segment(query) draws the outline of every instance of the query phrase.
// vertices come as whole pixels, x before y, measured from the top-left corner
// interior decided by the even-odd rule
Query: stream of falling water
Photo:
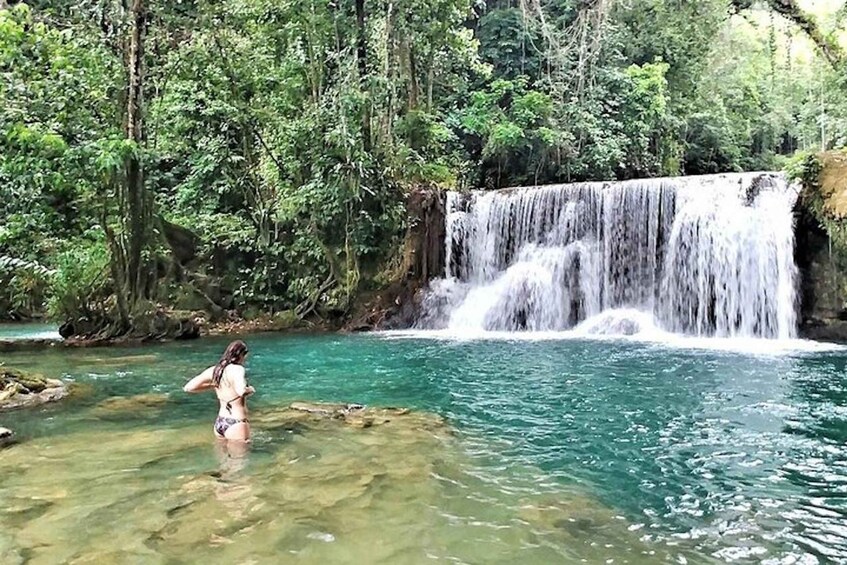
[[[794,263],[793,207],[797,191],[778,173],[743,173],[616,182],[556,185],[448,195],[446,227],[446,277],[432,282],[416,327],[422,329],[509,331],[558,331],[583,325],[592,333],[637,333],[653,326],[666,331],[700,336],[790,338],[796,334],[796,267]]]

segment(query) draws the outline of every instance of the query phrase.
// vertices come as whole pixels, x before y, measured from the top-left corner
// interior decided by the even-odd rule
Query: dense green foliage
[[[732,2],[509,0],[301,0],[147,1],[143,94],[144,136],[140,143],[125,135],[130,14],[124,2],[35,1],[0,11],[0,255],[25,262],[0,266],[0,296],[1,315],[35,313],[49,301],[55,318],[106,317],[113,306],[115,242],[125,229],[121,185],[127,182],[126,162],[142,163],[144,186],[154,201],[155,221],[143,262],[159,282],[143,287],[152,308],[156,303],[186,308],[292,310],[300,317],[344,314],[397,252],[406,226],[405,198],[413,187],[488,188],[525,184],[775,168],[794,151],[847,146],[847,74],[835,46],[843,39],[847,10],[814,18],[814,34],[796,16],[763,4]],[[189,229],[198,237],[190,252],[181,252],[168,231],[172,223]]]

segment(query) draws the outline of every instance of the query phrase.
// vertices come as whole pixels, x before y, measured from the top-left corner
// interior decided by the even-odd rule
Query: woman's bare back
[[[217,397],[219,401],[219,416],[243,419],[247,418],[246,396],[252,391],[252,387],[247,386],[244,367],[240,365],[231,364],[224,368],[223,375],[219,384],[215,391]]]
[[[250,436],[250,429],[246,401],[246,397],[256,391],[252,387],[247,385],[245,370],[242,365],[232,363],[225,366],[217,387],[215,387],[213,378],[215,366],[211,366],[184,386],[185,392],[199,392],[205,390],[214,390],[219,402],[219,411],[213,427],[216,436],[223,439],[232,440],[248,441]]]

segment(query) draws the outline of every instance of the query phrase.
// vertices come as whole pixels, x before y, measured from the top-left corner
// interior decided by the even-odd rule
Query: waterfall
[[[416,327],[430,329],[513,331],[554,331],[580,327],[590,332],[634,333],[647,323],[668,331],[701,336],[788,338],[796,334],[796,268],[793,258],[793,206],[797,193],[780,174],[770,173],[745,173],[616,182],[565,184],[468,193],[448,193],[446,205],[446,276],[430,283]]]

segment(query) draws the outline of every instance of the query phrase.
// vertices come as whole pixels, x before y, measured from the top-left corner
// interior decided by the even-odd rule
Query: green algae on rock
[[[169,394],[151,393],[130,396],[118,396],[110,397],[98,403],[92,410],[92,414],[101,419],[117,419],[147,417],[155,417],[164,407],[170,401]]]
[[[437,415],[423,412],[414,412],[405,408],[383,407],[369,407],[358,404],[341,404],[294,402],[286,408],[262,412],[255,417],[253,421],[274,425],[290,423],[308,423],[315,425],[325,421],[334,421],[350,427],[361,428],[384,425],[394,421],[402,427],[409,427],[421,429],[438,429],[446,432],[448,427],[444,419]]]
[[[68,387],[62,380],[46,378],[40,375],[26,373],[18,370],[0,366],[0,411],[8,409],[29,407],[59,400],[68,395]]]

